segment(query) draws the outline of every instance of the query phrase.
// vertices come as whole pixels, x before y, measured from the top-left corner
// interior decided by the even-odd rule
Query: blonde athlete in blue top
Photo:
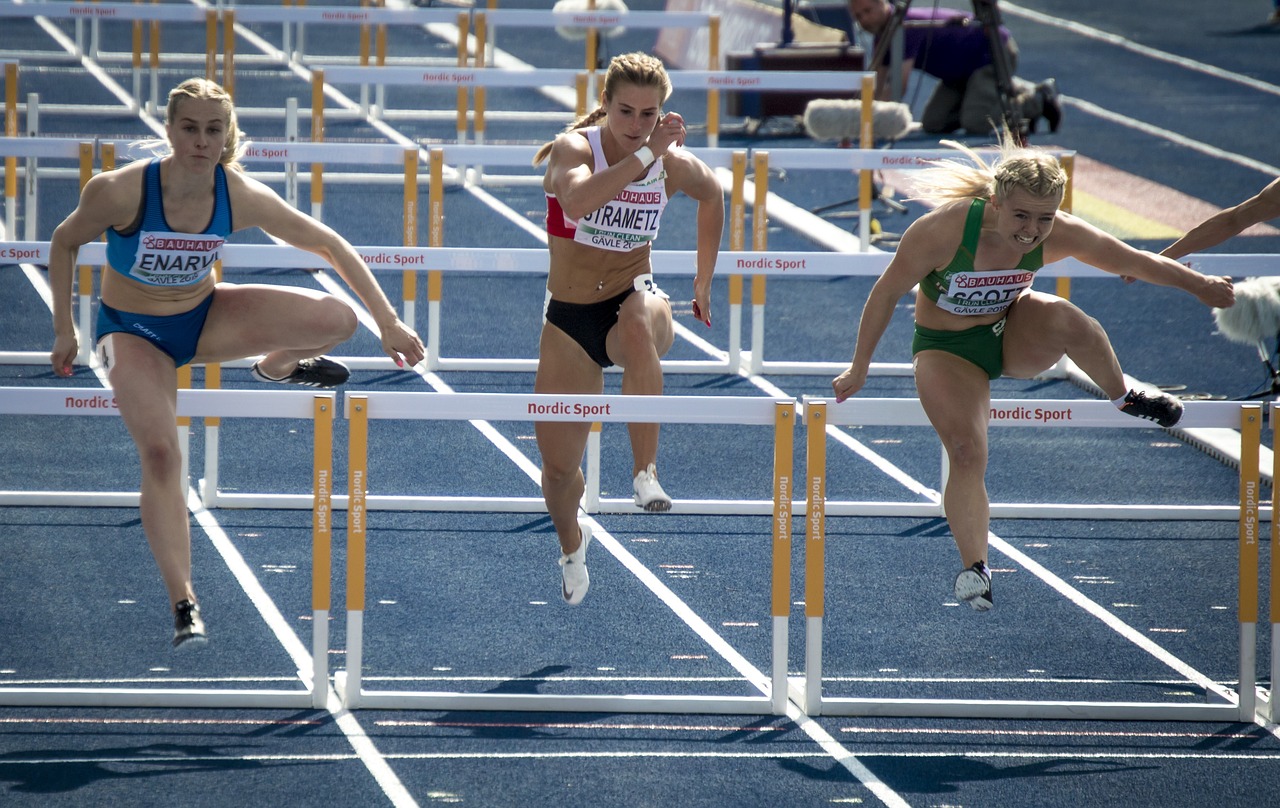
[[[623,369],[621,389],[624,394],[660,395],[664,386],[660,359],[671,347],[674,337],[670,301],[653,280],[650,252],[668,197],[681,191],[697,202],[696,275],[694,282],[694,316],[710,326],[710,289],[724,224],[723,192],[711,169],[680,147],[686,134],[682,118],[674,112],[661,113],[672,87],[661,61],[644,53],[630,53],[613,58],[604,78],[601,106],[543,147],[535,157],[535,164],[548,160],[543,186],[547,197],[549,263],[546,319],[540,341],[535,392],[597,394],[603,391],[603,368],[615,364]],[[542,460],[542,491],[561,546],[562,596],[567,603],[579,604],[590,585],[584,555],[591,536],[576,518],[585,483],[581,467],[591,423],[537,422],[534,427]],[[635,503],[648,511],[667,511],[672,502],[658,482],[656,470],[659,424],[628,424],[632,447]]]
[[[1235,300],[1230,278],[1202,275],[1170,259],[1134,248],[1060,209],[1067,177],[1057,160],[1048,153],[1016,147],[1006,131],[998,161],[992,166],[962,144],[942,141],[963,151],[977,166],[946,160],[920,174],[920,196],[943,203],[909,226],[887,269],[873,286],[862,312],[852,364],[831,383],[838,403],[857,393],[865,384],[872,355],[900,299],[915,290],[914,374],[920,402],[948,454],[949,472],[943,496],[945,512],[964,567],[955,580],[955,597],[982,612],[992,607],[990,575],[986,565],[990,510],[985,480],[991,380],[1000,377],[1031,378],[1054,366],[1066,354],[1122,411],[1172,427],[1181,418],[1182,404],[1172,396],[1128,390],[1118,361],[1102,325],[1067,300],[1030,289],[1032,273],[1042,265],[1070,257],[1115,274],[1182,289],[1211,307],[1229,307]]]
[[[266,353],[252,368],[258,380],[328,388],[347,380],[346,367],[319,355],[351,337],[357,326],[355,311],[335,296],[302,288],[248,284],[215,283],[211,271],[227,234],[254,226],[330,263],[361,299],[379,325],[383,350],[403,366],[421,362],[425,349],[415,332],[400,321],[369,269],[349,243],[330,228],[290,207],[272,189],[240,172],[237,160],[244,148],[232,101],[219,85],[203,79],[189,79],[169,94],[165,128],[171,153],[156,161],[141,161],[95,176],[85,185],[77,207],[52,233],[49,267],[55,338],[50,360],[57,375],[71,377],[78,346],[71,313],[72,275],[79,247],[107,233],[109,268],[102,273],[97,348],[123,419],[141,456],[141,523],[174,607],[175,648],[203,645],[207,637],[192,583],[189,525],[176,422],[177,366],[189,363],[223,362]]]

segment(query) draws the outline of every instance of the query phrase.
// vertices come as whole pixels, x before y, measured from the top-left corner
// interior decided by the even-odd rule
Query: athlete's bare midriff
[[[556,236],[548,236],[550,263],[547,286],[553,298],[564,302],[578,304],[593,303],[614,297],[633,287],[635,277],[651,272],[650,247],[646,245],[627,252],[616,252],[580,244],[570,239]]]

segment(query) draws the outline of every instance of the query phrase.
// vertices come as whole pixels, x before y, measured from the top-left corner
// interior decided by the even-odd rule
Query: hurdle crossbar
[[[1260,405],[1229,402],[1189,402],[1182,418],[1186,426],[1235,426],[1241,430],[1240,500],[1238,505],[1240,573],[1238,588],[1240,633],[1239,686],[1237,693],[1186,667],[1178,671],[1204,690],[1209,703],[1189,704],[1130,701],[971,700],[959,699],[826,697],[823,693],[822,645],[825,589],[826,485],[826,442],[835,426],[872,425],[916,426],[929,424],[918,399],[851,399],[834,406],[819,398],[804,401],[807,448],[806,488],[809,494],[806,540],[806,666],[803,701],[808,715],[881,716],[1008,719],[1096,719],[1119,720],[1254,721],[1255,712],[1255,674],[1257,601],[1258,597],[1259,448],[1262,418]],[[1008,414],[990,419],[991,426],[1038,426],[1128,428],[1156,428],[1150,423],[1125,415],[1106,401],[995,400],[991,412]]]
[[[356,246],[363,260],[376,272],[432,271],[543,274],[546,270],[546,250],[537,248],[513,249],[449,247],[405,247],[387,246]],[[884,253],[848,253],[789,251],[721,251],[719,273],[731,277],[731,305],[742,302],[741,286],[734,297],[732,285],[734,277],[771,275],[807,279],[862,276],[875,277],[883,272],[892,256]],[[282,245],[227,244],[224,248],[224,267],[240,269],[262,267],[311,269],[318,261],[312,253]],[[1196,254],[1183,259],[1199,272],[1236,277],[1280,275],[1273,256],[1265,254]],[[530,372],[536,370],[536,358],[485,359],[444,357],[438,341],[427,344],[431,369]],[[761,362],[753,373],[816,375],[837,374],[848,367],[847,361]],[[665,360],[666,372],[716,373],[737,371],[732,359],[735,353],[751,355],[735,340],[724,357],[711,360]],[[48,264],[48,241],[0,241],[0,265],[25,263]],[[696,252],[691,250],[654,250],[652,260],[660,275],[693,276],[696,272]],[[1051,278],[1115,278],[1074,258],[1047,265],[1039,274]],[[80,248],[79,263],[100,265],[105,262],[105,244],[89,243]],[[384,357],[342,357],[356,369],[391,369],[391,361]],[[880,375],[909,375],[908,363],[872,363],[872,371]],[[428,289],[428,319],[439,320],[439,289],[434,299]],[[474,146],[445,147],[445,154],[481,149]],[[279,149],[293,154],[292,148],[319,144],[279,144]],[[12,141],[25,140],[0,138],[0,155]],[[226,363],[228,367],[248,367],[252,360]],[[390,147],[376,159],[386,160],[397,147]],[[25,361],[0,353],[0,361]]]
[[[323,708],[327,702],[329,641],[328,620],[331,603],[332,514],[333,435],[336,401],[332,393],[278,391],[180,390],[178,396],[178,419],[234,417],[309,419],[313,424],[312,493],[312,644],[310,661],[299,660],[298,678],[304,689],[123,688],[111,687],[0,687],[0,706]],[[118,409],[110,390],[79,388],[26,388],[0,387],[0,415],[81,415],[118,416]],[[49,497],[32,496],[32,492],[0,492],[0,502],[6,505],[66,505],[65,501],[47,501]],[[86,498],[107,506],[137,505],[137,494],[130,494],[131,502],[100,502],[92,491],[64,493],[81,505]],[[198,498],[189,496],[189,506],[199,508]]]
[[[991,502],[990,509],[991,518],[1026,519],[1166,520],[1213,520],[1234,521],[1238,519],[1238,507],[1233,504],[1172,505],[1162,504],[1054,503],[1011,503]],[[993,427],[1033,427],[1056,426],[1085,427],[1152,428],[1151,423],[1122,414],[1109,402],[1094,400],[992,400],[989,424]],[[830,426],[929,426],[928,421],[916,399],[878,398],[853,398],[832,408]],[[830,516],[939,517],[945,516],[940,497],[931,489],[920,500],[895,502],[826,499],[825,512]],[[1179,434],[1201,428],[1238,428],[1238,403],[1219,400],[1215,402],[1191,402],[1182,419],[1170,432]],[[849,435],[833,429],[832,436],[847,443]],[[945,470],[946,460],[945,449],[940,449],[941,467]]]
[[[335,685],[346,706],[392,709],[561,711],[748,714],[785,714],[787,700],[788,619],[790,610],[792,448],[795,414],[795,401],[740,397],[682,397],[522,394],[467,394],[349,392],[345,397],[345,415],[349,419],[347,589],[347,668],[335,674]],[[365,689],[362,676],[367,538],[369,534],[367,492],[369,475],[368,436],[369,420],[478,420],[496,420],[581,422],[586,421],[772,425],[774,429],[773,512],[770,609],[772,620],[771,674],[763,674],[746,663],[727,658],[762,695],[754,698],[713,695],[576,695],[382,691]],[[472,511],[489,511],[488,498],[476,498]]]

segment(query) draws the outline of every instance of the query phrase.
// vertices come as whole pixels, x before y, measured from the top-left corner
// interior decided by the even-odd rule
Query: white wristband
[[[652,149],[647,146],[643,146],[632,154],[637,157],[642,161],[642,167],[647,167],[654,162],[654,155]]]

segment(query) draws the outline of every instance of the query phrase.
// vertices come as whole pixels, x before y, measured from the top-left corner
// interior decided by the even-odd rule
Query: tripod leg
[[[1001,22],[996,0],[972,0],[975,16],[982,25],[987,37],[989,46],[1004,118],[1004,123],[1020,145],[1025,145],[1030,122],[1024,120],[1016,102],[1016,91],[1013,84],[1013,76],[1008,52],[1000,38],[999,30]]]

